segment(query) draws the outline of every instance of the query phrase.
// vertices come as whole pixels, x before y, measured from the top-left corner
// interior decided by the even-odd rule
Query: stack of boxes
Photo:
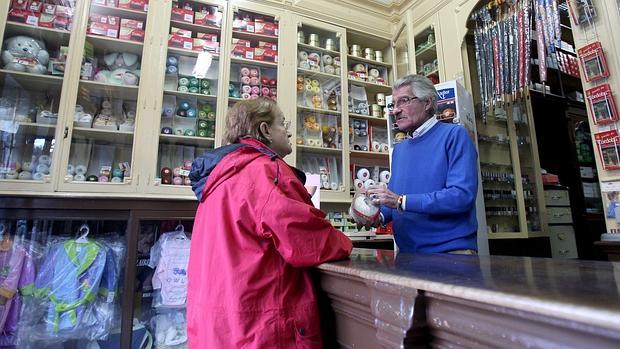
[[[169,35],[169,41],[168,43],[169,47],[173,47],[187,50],[202,51],[207,51],[218,55],[220,46],[217,34],[205,33],[196,32],[196,37],[193,39],[193,32],[189,30],[178,28],[173,26]]]
[[[144,21],[134,19],[122,18],[116,16],[97,14],[95,8],[91,14],[88,27],[88,34],[95,35],[124,40],[140,42],[144,42],[145,32],[145,26]],[[102,6],[115,7],[136,10],[146,11],[148,7],[148,1],[144,0],[94,0],[94,3]]]
[[[182,22],[192,24],[201,25],[206,27],[221,28],[222,13],[217,6],[208,5],[191,2],[186,2],[174,1],[170,19],[174,22]],[[198,51],[207,51],[215,54],[219,54],[220,48],[218,34],[206,33],[197,32],[194,38],[192,31],[173,27],[169,36],[169,47],[181,48],[182,49]]]
[[[65,5],[58,5],[54,2],[50,1],[20,0],[12,0],[10,10],[8,14],[8,20],[40,27],[51,28],[70,31],[71,30],[75,1],[67,1]]]

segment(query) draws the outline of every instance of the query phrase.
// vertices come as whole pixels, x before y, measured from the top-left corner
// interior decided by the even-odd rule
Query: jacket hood
[[[278,155],[262,143],[254,139],[243,139],[238,143],[230,144],[211,150],[207,150],[201,155],[194,159],[189,176],[192,188],[199,202],[203,200],[209,188],[207,187],[212,187],[215,183],[227,178],[234,174],[247,163],[259,156],[267,156],[273,160],[277,159]],[[235,162],[229,168],[225,169],[214,179],[212,174],[217,165],[225,158],[229,155],[238,151],[241,152],[255,153],[255,156],[246,157],[244,161],[240,163]],[[210,177],[209,185],[206,184]]]

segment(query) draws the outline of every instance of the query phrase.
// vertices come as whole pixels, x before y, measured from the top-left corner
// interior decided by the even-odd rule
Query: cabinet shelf
[[[381,62],[374,60],[367,59],[362,57],[354,56],[349,54],[347,57],[349,61],[356,62],[366,63],[378,66],[386,67],[391,68],[393,64],[385,62]]]
[[[271,35],[259,34],[234,30],[232,31],[233,37],[234,38],[236,38],[248,40],[260,40],[269,42],[273,43],[277,43],[279,38],[276,36]]]
[[[373,126],[378,125],[383,126],[387,125],[387,119],[383,118],[379,118],[367,115],[357,114],[353,113],[349,113],[349,118],[361,119],[369,121],[369,123],[373,125]]]
[[[125,144],[129,145],[133,144],[133,140],[134,136],[133,132],[120,131],[78,127],[73,127],[73,139],[76,140],[84,139],[116,144]]]
[[[386,160],[386,162],[389,158],[389,153],[385,152],[374,152],[366,151],[352,150],[351,149],[350,154],[352,158],[354,157],[360,159],[360,158],[372,160]]]
[[[416,50],[415,56],[417,61],[429,62],[437,58],[436,45],[437,44],[432,45],[424,48],[418,51]]]
[[[70,32],[66,30],[42,27],[21,23],[7,21],[6,23],[5,36],[10,36],[21,35],[30,36],[38,39],[42,39],[47,44],[59,42],[65,45],[69,43],[70,36]]]
[[[440,70],[436,69],[435,70],[425,75],[425,77],[429,77],[433,75],[438,75],[439,71]]]
[[[146,21],[147,17],[147,12],[138,10],[126,9],[121,8],[102,5],[93,3],[91,6],[91,12],[93,13],[110,16],[118,16],[123,18],[141,20]]]
[[[342,153],[342,149],[332,148],[317,147],[302,145],[297,145],[296,147],[299,151],[316,153],[329,154],[336,154],[341,155]]]
[[[62,76],[35,74],[31,73],[14,71],[5,69],[0,69],[0,78],[4,80],[4,88],[8,88],[6,79],[12,79],[24,90],[48,91],[52,90],[60,90],[63,80]]]
[[[298,68],[297,69],[298,74],[302,74],[307,77],[310,78],[315,78],[317,77],[327,79],[340,79],[340,75],[328,74],[328,73],[310,70],[306,69]]]
[[[231,63],[254,65],[266,67],[271,68],[277,68],[278,64],[279,63],[268,62],[255,60],[251,60],[243,58],[241,58],[231,57]]]
[[[392,87],[389,85],[384,85],[373,83],[357,80],[352,79],[348,79],[349,83],[354,85],[361,86],[365,87],[367,89],[367,93],[369,93],[373,95],[377,93],[382,93],[391,92]]]
[[[329,50],[321,47],[309,45],[307,44],[298,43],[298,49],[301,49],[305,51],[316,51],[330,54],[331,55],[339,57],[341,52],[337,51]]]
[[[198,99],[199,100],[208,100],[213,101],[217,100],[217,96],[213,95],[206,95],[197,93],[183,92],[176,91],[172,90],[164,90],[164,93],[170,95],[174,95],[180,97],[194,97]]]
[[[104,53],[115,52],[127,52],[137,54],[141,57],[144,45],[142,42],[135,41],[125,40],[101,36],[91,35],[90,34],[86,36],[88,41],[92,43],[97,51],[103,50]]]
[[[168,50],[169,53],[172,53],[183,56],[195,57],[199,57],[198,56],[201,51],[197,51],[178,48],[173,47],[169,47]],[[215,53],[211,53],[213,57],[213,60],[219,60],[220,55]]]
[[[229,97],[228,98],[228,102],[230,103],[234,103],[239,102],[244,100],[243,98]]]
[[[211,147],[214,145],[215,139],[206,137],[187,136],[164,134],[160,134],[160,144],[187,145],[201,147]]]
[[[80,80],[80,87],[84,90],[89,94],[94,96],[103,97],[117,98],[130,99],[136,99],[138,94],[139,86],[133,86],[117,85],[87,80]]]
[[[54,135],[56,129],[56,125],[45,124],[25,122],[17,122],[13,125],[16,126],[17,131],[16,133],[28,135],[47,136]]]
[[[170,25],[176,27],[183,29],[190,30],[195,33],[214,33],[216,34],[222,32],[220,27],[213,26],[201,25],[185,22],[184,21],[170,20]]]
[[[321,114],[337,115],[341,115],[341,113],[340,111],[336,111],[323,109],[318,109],[300,106],[297,106],[297,109],[301,111],[314,113]]]

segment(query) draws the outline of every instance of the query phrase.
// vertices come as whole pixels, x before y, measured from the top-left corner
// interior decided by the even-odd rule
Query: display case
[[[62,107],[62,91],[66,91],[65,69],[69,53],[69,45],[77,9],[75,1],[51,1],[46,4],[8,1],[1,6],[0,13],[7,19],[0,31],[3,50],[0,66],[0,185],[9,187],[16,191],[49,191],[53,190],[52,173],[59,171],[58,152],[54,152],[58,138],[63,135],[59,117]]]
[[[440,60],[441,56],[440,51],[441,46],[437,44],[438,38],[438,26],[431,22],[421,26],[421,30],[417,31],[414,37],[415,61],[416,73],[427,77],[435,84],[440,83]]]
[[[410,66],[408,27],[406,24],[402,24],[396,35],[392,41],[393,48],[394,66],[394,75],[396,79],[400,78],[409,74],[410,74],[409,64]]]

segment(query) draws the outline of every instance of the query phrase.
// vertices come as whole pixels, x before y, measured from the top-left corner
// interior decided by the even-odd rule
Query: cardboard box
[[[143,31],[144,27],[144,22],[139,20],[130,19],[122,18],[120,24],[121,28],[142,29]]]
[[[96,14],[92,14],[91,13],[90,18],[91,23],[97,22],[97,23],[114,25],[115,26],[119,26],[120,22],[120,17],[116,16],[111,16]]]
[[[43,5],[42,1],[32,0],[31,0],[29,4],[28,5],[28,9],[29,11],[34,13],[38,13],[42,12],[43,6]]]
[[[222,13],[215,6],[216,10],[213,12],[195,12],[195,18],[194,23],[198,25],[212,26],[217,27],[221,27],[222,19]]]
[[[12,0],[11,7],[11,9],[16,10],[27,10],[28,6],[28,0]]]
[[[251,42],[249,40],[234,38],[232,40],[233,46],[244,46],[249,47],[251,46]]]
[[[118,2],[118,6],[119,8],[136,10],[141,11],[148,11],[148,5],[149,1],[147,0],[119,0]]]
[[[172,8],[171,14],[171,18],[172,20],[185,22],[192,23],[194,22],[194,12],[190,10],[178,8]]]
[[[279,50],[277,48],[277,44],[268,42],[260,41],[258,42],[258,46],[259,48],[263,48],[270,49],[275,51]]]
[[[71,30],[71,19],[64,17],[54,16],[54,28],[57,29]]]
[[[254,20],[253,20],[248,16],[246,16],[242,18],[240,17],[236,17],[233,21],[233,30],[235,31],[254,32]]]
[[[91,22],[88,29],[89,34],[102,36],[114,38],[118,38],[119,27],[116,25],[107,24],[96,22]]]
[[[119,39],[123,40],[127,40],[140,42],[144,42],[145,31],[141,29],[132,28],[128,27],[121,27],[120,30],[119,35]]]
[[[73,9],[67,6],[57,5],[56,6],[56,16],[58,16],[68,18],[72,18],[73,16]]]
[[[8,19],[11,21],[22,23],[26,23],[34,25],[38,25],[38,17],[35,15],[25,10],[17,9],[12,9],[8,14]],[[29,17],[33,17],[34,18],[29,18]]]
[[[219,43],[216,41],[212,41],[204,39],[198,38],[194,38],[193,41],[193,50],[196,51],[202,52],[203,50],[208,52],[215,53],[219,53]]]
[[[255,60],[278,63],[278,55],[277,51],[269,49],[263,48],[254,48],[254,58]]]
[[[197,38],[204,39],[208,41],[217,42],[218,42],[218,36],[217,34],[207,33],[197,33]]]
[[[238,58],[250,59],[254,59],[254,49],[250,47],[242,46],[234,46],[233,50],[232,51],[232,56]]]
[[[174,27],[171,27],[171,34],[183,37],[190,38],[192,37],[192,31]]]
[[[254,24],[255,33],[258,34],[277,36],[278,34],[278,29],[277,24],[273,22],[267,21],[264,19],[260,18],[256,18]]]
[[[39,26],[41,27],[50,28],[54,28],[55,26],[55,22],[56,16],[54,15],[49,14],[45,13],[41,13],[39,20]]]
[[[191,38],[184,37],[172,34],[170,34],[169,37],[168,46],[171,47],[179,48],[183,49],[192,50],[193,48],[193,42]]]
[[[44,4],[42,11],[42,13],[53,15],[57,14],[56,13],[56,5],[52,4]]]

